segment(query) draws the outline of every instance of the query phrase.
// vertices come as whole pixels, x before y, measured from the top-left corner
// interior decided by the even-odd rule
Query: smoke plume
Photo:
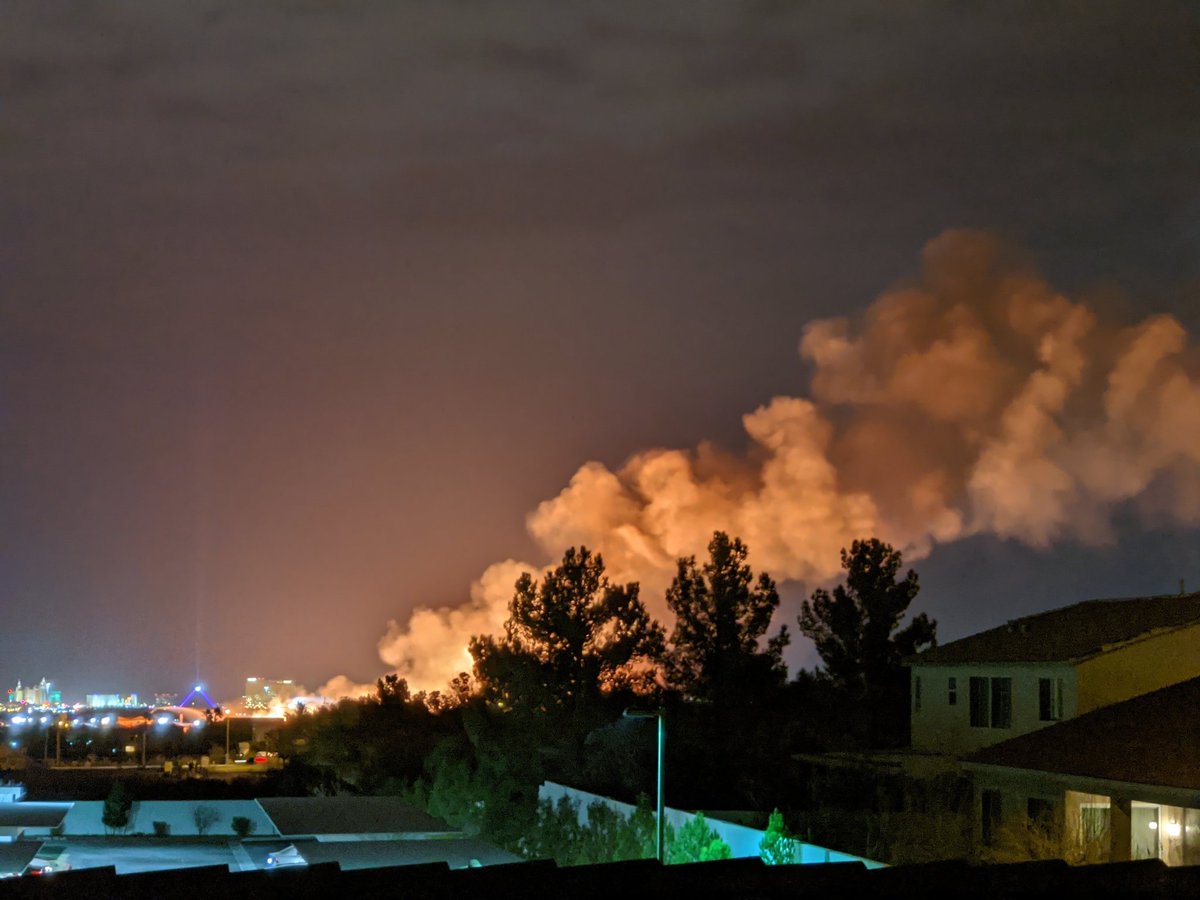
[[[953,230],[926,245],[920,278],[883,293],[860,318],[819,319],[805,327],[798,351],[813,371],[809,397],[778,396],[742,417],[749,448],[738,457],[703,443],[696,450],[654,449],[637,453],[615,471],[595,461],[584,464],[561,492],[528,515],[527,528],[551,559],[579,543],[602,552],[612,579],[641,581],[645,601],[663,619],[662,593],[678,556],[702,554],[713,531],[724,530],[746,541],[755,567],[777,578],[815,584],[839,573],[839,550],[857,538],[878,536],[902,550],[908,561],[926,556],[935,545],[982,533],[1044,546],[1063,538],[1096,544],[1110,539],[1111,515],[1126,502],[1181,523],[1200,523],[1200,367],[1197,353],[1177,319],[1161,314],[1131,325],[1104,322],[1088,303],[1062,295],[1008,248],[986,234]],[[405,623],[391,622],[379,646],[381,658],[417,687],[438,688],[471,666],[466,644],[470,635],[500,630],[518,573],[543,569],[510,560],[491,566],[471,588],[470,600],[459,608],[419,609]]]

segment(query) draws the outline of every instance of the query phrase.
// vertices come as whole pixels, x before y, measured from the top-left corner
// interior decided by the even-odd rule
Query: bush
[[[232,830],[238,838],[244,839],[254,832],[256,823],[248,817],[242,816],[234,816],[231,821]]]
[[[766,864],[771,865],[791,864],[795,862],[795,841],[788,832],[784,824],[783,817],[777,807],[769,817],[768,826],[760,843],[760,856]]]
[[[170,835],[170,823],[163,821],[154,821],[153,824],[154,835],[157,837],[165,837]]]
[[[715,830],[711,829],[702,813],[697,812],[695,816],[680,829],[668,852],[667,863],[672,864],[712,861],[731,858],[732,851],[728,844],[721,840]]]

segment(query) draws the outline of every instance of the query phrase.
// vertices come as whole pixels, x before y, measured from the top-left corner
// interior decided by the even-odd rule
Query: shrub
[[[712,861],[731,858],[732,850],[708,824],[703,814],[698,812],[691,820],[680,829],[669,850],[667,862],[671,864]]]
[[[795,841],[790,835],[785,827],[783,817],[777,807],[769,817],[768,825],[760,845],[760,855],[764,862],[769,865],[792,864],[795,860]]]
[[[163,821],[154,821],[153,824],[154,835],[157,837],[165,837],[170,835],[170,823]]]
[[[232,830],[238,838],[243,839],[247,837],[254,832],[256,823],[248,817],[242,816],[234,816],[231,821]]]

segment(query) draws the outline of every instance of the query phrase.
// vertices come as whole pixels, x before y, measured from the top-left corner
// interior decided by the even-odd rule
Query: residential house
[[[1200,677],[1097,709],[1073,719],[980,750],[962,762],[974,782],[978,814],[978,836],[984,845],[997,844],[1006,828],[1041,827],[1061,837],[1063,854],[1068,858],[1116,861],[1157,857],[1169,865],[1200,865],[1200,759],[1195,751],[1200,744]]]
[[[962,755],[1200,675],[1200,591],[1196,594],[1089,601],[1011,621],[1005,625],[931,649],[905,660],[910,669],[911,743],[914,751]]]

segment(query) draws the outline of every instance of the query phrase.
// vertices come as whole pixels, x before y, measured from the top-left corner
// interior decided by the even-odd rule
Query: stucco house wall
[[[913,749],[925,752],[964,754],[1052,724],[1056,721],[1073,717],[1078,711],[1076,670],[1070,665],[1062,663],[938,666],[910,665],[911,741]],[[970,725],[970,677],[1012,678],[1011,723],[1007,728],[981,727]],[[1062,680],[1062,707],[1060,719],[1048,721],[1040,720],[1039,679]],[[956,703],[949,703],[949,684],[952,677],[956,683]],[[918,678],[920,682],[920,704],[917,708]]]
[[[1150,634],[1141,639],[1108,650],[1091,658],[1078,662],[1076,668],[1078,679],[1078,714],[1083,713],[1200,676],[1200,623],[1156,634]]]

